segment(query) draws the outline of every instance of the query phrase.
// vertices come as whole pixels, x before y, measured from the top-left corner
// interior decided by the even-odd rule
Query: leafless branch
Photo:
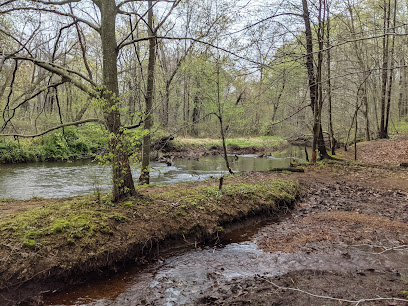
[[[79,17],[73,14],[69,13],[62,12],[57,10],[43,7],[44,8],[25,6],[27,7],[19,7],[7,9],[3,11],[0,12],[1,14],[5,14],[10,13],[16,11],[38,11],[56,14],[56,15],[68,17],[72,18],[74,21],[81,22],[87,25],[93,29],[98,32],[100,32],[100,28],[98,25],[91,22],[85,19]]]
[[[128,3],[135,2],[144,2],[147,0],[125,0],[121,2],[117,5],[117,9],[118,9],[124,5]],[[177,0],[157,0],[157,2],[161,2],[172,3],[179,1]]]
[[[73,0],[55,1],[49,1],[35,0],[31,0],[32,2],[39,3],[46,5],[62,5],[74,3],[82,1],[80,0]]]
[[[22,60],[29,61],[43,68],[60,76],[66,78],[70,81],[76,86],[85,92],[92,94],[96,94],[92,90],[70,76],[71,73],[79,77],[85,81],[89,83],[94,87],[98,86],[94,82],[83,74],[74,70],[67,68],[62,67],[56,64],[29,57],[19,56],[14,56],[13,58],[18,60]]]

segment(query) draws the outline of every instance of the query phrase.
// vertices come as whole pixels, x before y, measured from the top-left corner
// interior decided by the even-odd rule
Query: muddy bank
[[[195,305],[326,305],[357,304],[360,300],[363,305],[406,305],[406,302],[390,299],[382,300],[377,297],[394,297],[398,299],[405,299],[400,290],[405,284],[398,272],[386,271],[377,271],[369,269],[352,272],[347,272],[308,270],[287,273],[283,276],[273,277],[262,275],[251,278],[230,281],[220,288],[215,288],[213,294],[199,299]],[[374,299],[374,301],[364,302],[363,299]],[[350,287],[350,281],[355,285]]]
[[[408,254],[408,170],[391,164],[384,166],[346,163],[319,166],[306,170],[306,174],[292,174],[291,179],[295,179],[306,189],[302,199],[290,215],[277,224],[272,224],[260,230],[254,239],[255,243],[264,251],[279,258],[287,257],[292,258],[290,271],[277,275],[266,268],[259,276],[249,277],[239,277],[229,281],[218,282],[210,293],[205,293],[198,299],[196,304],[211,305],[223,305],[227,304],[240,305],[250,304],[259,305],[267,304],[280,305],[339,305],[340,303],[372,305],[407,305],[408,301],[406,296],[408,273],[406,262]],[[310,258],[320,258],[315,264],[310,266]],[[371,301],[361,301],[365,299],[376,299]]]
[[[225,179],[222,193],[218,189],[218,181],[185,184],[165,187],[154,187],[141,189],[143,197],[131,199],[123,203],[113,204],[106,195],[98,195],[60,200],[40,200],[5,202],[0,203],[0,232],[2,239],[0,245],[0,305],[11,305],[18,301],[35,298],[43,293],[83,280],[83,276],[96,271],[103,273],[118,269],[128,261],[147,262],[144,258],[179,242],[189,241],[193,244],[221,234],[227,225],[260,214],[278,214],[292,207],[299,193],[299,186],[280,175],[260,175],[238,176]]]
[[[146,269],[121,276],[126,282],[104,282],[96,288],[90,283],[86,290],[72,288],[67,294],[63,292],[46,300],[49,304],[132,305],[138,304],[155,305],[201,305],[247,305],[320,305],[355,304],[363,299],[386,298],[382,303],[379,299],[370,303],[376,305],[404,305],[404,301],[390,299],[395,298],[406,299],[402,293],[406,288],[408,253],[406,216],[402,212],[407,205],[407,187],[403,184],[392,186],[405,175],[396,168],[387,170],[348,163],[305,167],[305,173],[283,174],[292,180],[297,180],[304,188],[303,196],[296,208],[275,222],[260,225],[245,232],[233,233],[230,243],[222,241],[218,244],[210,243],[206,246],[184,251],[162,260]],[[100,292],[101,288],[112,289],[107,296],[106,289]],[[256,173],[258,179],[266,174]],[[321,295],[327,298],[314,296]]]

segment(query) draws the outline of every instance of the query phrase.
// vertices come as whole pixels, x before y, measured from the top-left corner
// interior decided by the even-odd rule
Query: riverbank
[[[283,274],[272,269],[251,277],[241,277],[221,281],[215,276],[215,281],[219,285],[209,294],[202,294],[195,304],[200,305],[223,305],[227,304],[242,305],[246,303],[284,305],[336,305],[340,304],[355,305],[359,304],[380,305],[407,305],[408,273],[406,262],[408,258],[408,169],[399,165],[408,158],[408,140],[402,136],[392,140],[383,140],[358,144],[358,157],[365,162],[331,162],[318,165],[299,174],[293,174],[289,177],[297,182],[307,190],[300,202],[287,218],[276,224],[272,224],[259,231],[253,239],[261,250],[276,256],[276,260],[280,262],[278,271],[287,269]],[[354,158],[354,151],[339,154],[345,157]]]
[[[164,145],[163,144],[164,158],[191,158],[195,159],[199,157],[223,154],[222,142],[221,139],[201,138],[189,138],[177,137]],[[275,136],[261,136],[257,137],[244,137],[227,139],[226,142],[228,154],[242,155],[243,154],[256,154],[261,157],[266,156],[271,156],[275,152],[286,148],[290,145],[284,138]]]
[[[53,305],[93,304],[98,305],[133,305],[138,302],[149,305],[164,305],[168,303],[194,305],[314,305],[363,304],[362,299],[377,299],[368,305],[405,305],[408,301],[403,291],[407,291],[408,233],[408,169],[395,165],[374,165],[344,161],[304,166],[305,173],[281,173],[281,177],[296,181],[302,188],[302,196],[296,207],[277,220],[253,227],[228,235],[218,244],[211,242],[196,249],[185,249],[140,271],[120,273],[114,278],[88,282],[80,287],[74,287],[45,299],[46,304]],[[258,179],[270,173],[256,173]]]
[[[22,139],[18,141],[0,139],[0,164],[26,163],[33,162],[69,161],[89,159],[99,155],[105,155],[108,147],[106,131],[100,126],[95,124],[87,124],[81,127],[71,127],[67,128],[63,131],[56,131],[41,137],[33,139]],[[153,135],[152,142],[152,158],[157,160],[161,154],[167,158],[200,158],[198,157],[222,154],[222,143],[220,139],[200,138],[170,137],[160,133]],[[274,152],[282,149],[288,146],[288,142],[281,137],[273,136],[261,136],[257,137],[243,137],[227,139],[226,143],[229,154],[258,154],[264,156],[270,155]],[[137,156],[141,149],[140,145],[141,141],[139,133],[128,134],[129,143],[133,145],[128,149]]]
[[[299,186],[287,179],[284,175],[272,174],[262,175],[253,174],[226,178],[220,193],[218,180],[163,187],[145,187],[140,190],[142,197],[130,199],[124,202],[116,204],[111,203],[108,195],[98,194],[90,196],[65,199],[32,199],[28,201],[5,201],[0,203],[0,233],[1,237],[0,250],[0,305],[12,304],[16,301],[35,297],[44,293],[82,280],[82,277],[92,272],[114,270],[122,264],[128,261],[144,262],[143,256],[151,254],[171,243],[186,241],[195,243],[221,235],[225,228],[230,224],[258,214],[278,214],[293,207],[300,191]]]

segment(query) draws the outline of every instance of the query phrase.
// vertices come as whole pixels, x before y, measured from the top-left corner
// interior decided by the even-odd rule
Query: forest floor
[[[225,304],[242,305],[250,304],[259,305],[337,305],[341,304],[398,305],[408,305],[407,296],[401,293],[408,289],[408,168],[400,167],[399,163],[408,161],[408,137],[402,137],[391,140],[382,140],[358,144],[358,158],[365,163],[350,162],[321,164],[320,166],[306,167],[305,173],[292,173],[289,178],[296,180],[306,189],[301,201],[288,217],[277,223],[263,228],[254,239],[260,248],[267,252],[282,254],[292,254],[295,259],[291,271],[283,275],[259,275],[247,278],[236,278],[226,283],[218,283],[214,291],[200,298],[200,304],[217,305]],[[306,259],[311,256],[321,258],[320,263],[312,268],[308,267]],[[341,157],[350,159],[354,157],[354,150],[340,153]],[[375,299],[370,301],[362,301],[365,299]],[[403,300],[390,300],[395,298]]]

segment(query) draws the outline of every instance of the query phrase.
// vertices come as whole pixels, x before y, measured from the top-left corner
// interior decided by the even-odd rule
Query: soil
[[[291,179],[296,179],[304,188],[303,198],[289,216],[280,222],[263,228],[257,235],[255,240],[259,247],[265,251],[276,254],[296,254],[300,257],[312,254],[321,255],[322,260],[337,250],[346,250],[342,255],[345,260],[359,256],[355,249],[378,256],[378,262],[368,268],[363,266],[368,264],[360,259],[361,269],[343,267],[339,265],[333,269],[304,270],[294,266],[292,271],[280,276],[260,275],[247,278],[237,278],[221,285],[217,285],[212,292],[201,297],[197,304],[208,305],[335,305],[343,304],[386,305],[408,305],[407,296],[401,293],[408,289],[407,265],[403,259],[397,269],[387,268],[383,255],[387,254],[402,258],[408,254],[408,169],[397,165],[408,160],[408,137],[392,140],[384,140],[358,144],[358,155],[364,163],[343,162],[314,167],[306,167],[305,173],[290,173]],[[341,153],[344,158],[354,158],[354,151]]]

